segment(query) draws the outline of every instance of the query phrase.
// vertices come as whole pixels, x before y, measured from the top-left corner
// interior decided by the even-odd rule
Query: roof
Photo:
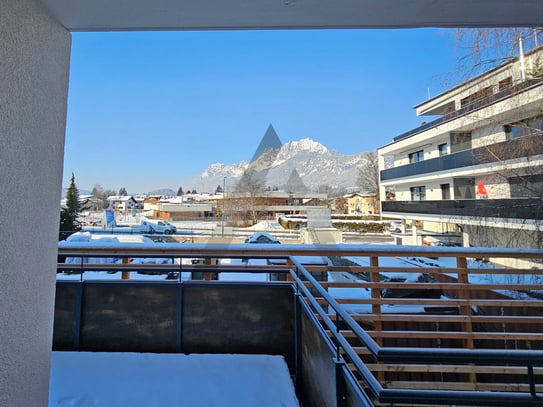
[[[280,243],[279,240],[270,234],[265,232],[258,232],[248,237],[245,241],[245,243],[264,243],[262,244],[271,243]]]
[[[110,196],[106,198],[108,199],[106,200],[111,201],[123,201],[136,200],[131,196]]]
[[[428,27],[541,26],[541,5],[539,1],[529,0],[467,0],[445,1],[412,0],[408,2],[396,2],[392,8],[391,3],[378,0],[344,0],[340,2],[327,1],[263,0],[203,0],[199,1],[179,0],[95,0],[40,0],[53,16],[70,31],[170,30],[249,29],[328,28],[379,28]]]

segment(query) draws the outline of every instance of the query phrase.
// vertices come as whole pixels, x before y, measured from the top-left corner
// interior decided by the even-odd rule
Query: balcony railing
[[[396,142],[410,137],[437,126],[448,122],[473,112],[504,100],[510,97],[520,93],[534,88],[543,85],[543,80],[540,78],[533,78],[520,83],[498,92],[476,101],[458,110],[452,112],[417,128],[411,130],[393,138],[393,141]]]
[[[388,201],[382,202],[382,213],[389,213],[424,214],[456,217],[489,218],[539,220],[543,220],[543,203],[541,198],[525,199],[480,199],[458,200],[434,200],[412,201]]]
[[[518,158],[535,156],[543,153],[543,134],[538,135],[526,136],[486,146],[454,153],[431,159],[421,161],[381,171],[381,180],[384,181],[406,177],[462,168],[476,165],[487,164],[502,164],[506,161]]]
[[[167,352],[199,352],[226,353],[230,350],[255,352],[255,348],[285,354],[300,397],[308,405],[451,405],[534,406],[542,404],[543,376],[543,269],[504,268],[474,261],[479,258],[543,259],[543,250],[493,249],[340,245],[241,245],[185,244],[125,245],[121,247],[61,245],[58,255],[82,258],[78,264],[59,263],[58,272],[78,273],[75,281],[57,283],[54,347],[63,342],[65,350],[127,348],[126,339],[135,347],[139,339],[147,344],[137,351],[161,351],[155,345]],[[285,276],[285,283],[227,283],[219,281],[182,281],[182,272],[202,272],[205,279],[212,279],[212,273],[272,273]],[[102,283],[88,280],[84,275],[91,270],[131,273],[131,280]],[[178,259],[201,258],[204,264],[186,264],[178,261],[173,264],[149,265],[134,264],[129,261],[137,257]],[[305,265],[301,256],[328,256],[332,265]],[[92,257],[123,258],[120,264],[88,264],[82,259]],[[171,277],[163,281],[137,281],[138,271]],[[212,259],[245,259],[238,264],[210,264]],[[334,276],[343,275],[342,282],[332,277],[318,282],[315,276]],[[171,336],[160,335],[162,329],[172,330],[171,344],[166,343]],[[157,327],[150,335],[142,332],[144,326]],[[267,294],[266,287],[279,290],[273,295]],[[100,329],[108,321],[112,322],[107,329]],[[291,301],[285,298],[289,286]],[[109,328],[111,337],[104,336]]]

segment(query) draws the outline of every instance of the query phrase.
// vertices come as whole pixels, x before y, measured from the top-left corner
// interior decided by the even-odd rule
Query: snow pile
[[[162,354],[134,353],[52,352],[49,406],[70,406],[93,407],[128,406],[133,407],[170,406],[211,407],[217,406],[258,407],[294,407],[299,406],[287,366],[282,356],[256,355]]]
[[[259,222],[251,227],[245,228],[246,230],[263,231],[281,231],[285,230],[283,228],[278,222],[274,221],[269,221],[265,220]]]

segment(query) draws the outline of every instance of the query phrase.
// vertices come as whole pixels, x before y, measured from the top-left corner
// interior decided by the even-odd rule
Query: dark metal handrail
[[[443,348],[439,349],[387,348],[380,347],[318,282],[294,256],[289,259],[295,265],[298,273],[291,274],[299,289],[322,319],[330,332],[362,376],[373,394],[382,402],[388,403],[443,404],[461,404],[467,402],[471,404],[490,406],[509,406],[513,403],[520,403],[524,406],[539,406],[543,401],[543,397],[535,395],[535,390],[530,393],[490,392],[453,391],[441,390],[416,390],[384,389],[372,373],[365,365],[344,337],[337,332],[336,326],[311,293],[305,286],[299,274],[312,285],[328,304],[378,361],[389,362],[428,362],[449,364],[456,363],[468,363],[476,365],[499,365],[508,364],[516,366],[526,366],[530,373],[530,381],[533,389],[534,377],[531,368],[535,366],[543,366],[543,351],[503,350],[486,350]]]

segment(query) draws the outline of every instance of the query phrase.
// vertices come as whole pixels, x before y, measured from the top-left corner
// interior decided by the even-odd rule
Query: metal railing
[[[533,78],[517,84],[481,99],[450,113],[446,114],[439,118],[402,134],[393,138],[393,141],[396,142],[413,136],[429,129],[433,128],[461,117],[473,112],[504,100],[525,91],[541,86],[543,82],[540,78]]]
[[[387,181],[400,178],[463,168],[476,165],[489,164],[501,165],[508,160],[512,160],[518,158],[535,156],[543,154],[543,135],[530,135],[497,143],[490,145],[462,151],[438,157],[383,170],[380,172],[382,181]]]
[[[81,257],[80,264],[58,264],[58,270],[84,273],[91,270],[135,272],[177,273],[180,285],[182,271],[199,271],[211,279],[212,273],[282,273],[292,282],[296,303],[295,312],[297,345],[304,334],[300,328],[301,312],[307,316],[328,346],[340,373],[335,379],[338,405],[346,398],[345,386],[351,386],[350,394],[362,405],[387,404],[432,405],[543,405],[543,268],[505,268],[474,261],[483,258],[509,258],[533,261],[537,264],[543,262],[543,249],[507,249],[416,247],[346,245],[275,245],[159,244],[142,246],[125,244],[121,247],[73,245],[59,243],[59,255],[63,257]],[[200,264],[178,264],[140,265],[127,262],[114,264],[86,264],[83,258],[103,257],[131,259],[139,257],[180,259],[189,258],[246,259],[239,264],[213,264],[208,260]],[[324,272],[351,277],[350,281],[319,281],[314,277]],[[304,256],[328,256],[332,263],[326,266],[309,264]],[[301,350],[296,349],[296,373],[298,380],[304,363]],[[342,295],[342,289],[360,293],[356,297]],[[268,259],[267,264],[251,264],[250,259]],[[344,385],[337,381],[341,375]]]
[[[386,201],[382,202],[382,209],[383,213],[410,213],[429,214],[445,216],[468,217],[475,217],[479,218],[492,217],[503,219],[508,219],[543,220],[543,202],[541,198],[512,198],[510,199],[474,199],[452,200],[433,200],[411,201]]]

